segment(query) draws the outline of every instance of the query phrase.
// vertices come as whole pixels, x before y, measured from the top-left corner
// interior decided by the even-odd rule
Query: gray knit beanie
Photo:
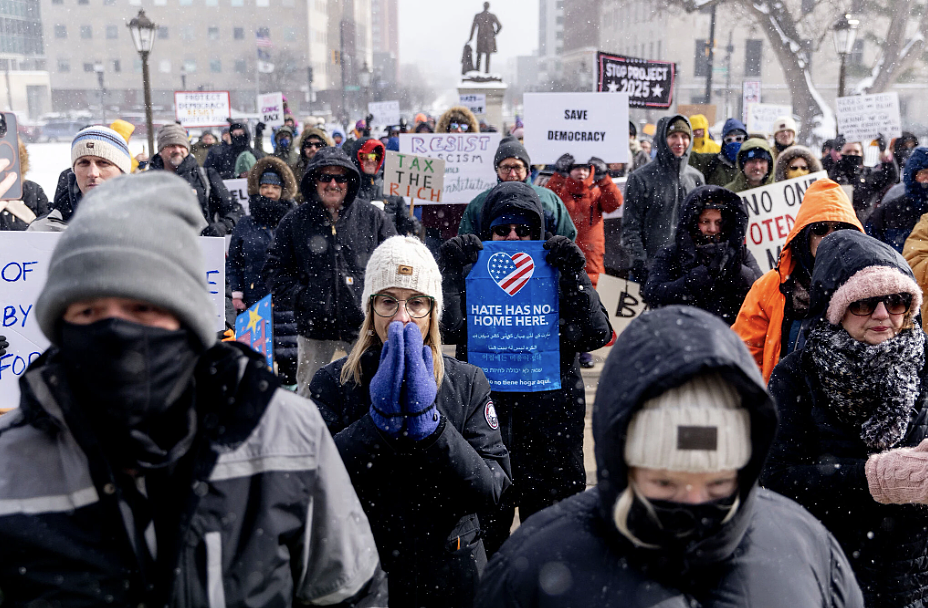
[[[43,333],[54,345],[59,343],[59,322],[70,303],[104,296],[136,299],[164,308],[176,315],[184,326],[208,349],[215,341],[215,308],[207,291],[205,267],[198,237],[203,215],[188,182],[168,172],[155,171],[115,178],[94,189],[82,199],[80,208],[59,240],[53,252],[46,283],[35,305],[36,319]]]
[[[186,131],[181,125],[175,124],[165,124],[159,131],[157,135],[157,148],[159,152],[169,145],[183,145],[189,152],[190,144]]]

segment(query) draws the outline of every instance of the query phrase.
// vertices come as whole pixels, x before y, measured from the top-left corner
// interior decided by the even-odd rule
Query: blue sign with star
[[[274,369],[273,346],[273,331],[271,295],[269,294],[247,309],[235,319],[235,340],[247,345],[265,357],[268,367],[272,370]]]
[[[560,389],[558,272],[547,263],[543,241],[487,241],[466,280],[466,309],[468,338],[468,362],[483,369],[494,391],[513,392],[534,392]]]

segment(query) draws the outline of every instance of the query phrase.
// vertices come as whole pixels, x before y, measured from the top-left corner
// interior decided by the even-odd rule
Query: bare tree
[[[306,76],[305,66],[306,62],[299,57],[296,53],[287,48],[281,48],[272,53],[270,62],[274,67],[273,72],[261,74],[260,81],[262,91],[272,92],[281,91],[286,94],[298,90],[301,84],[305,84]]]

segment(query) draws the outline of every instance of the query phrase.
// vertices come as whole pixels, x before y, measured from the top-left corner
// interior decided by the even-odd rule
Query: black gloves
[[[266,124],[262,122],[258,122],[255,129],[255,135],[256,139],[260,139],[263,135],[264,130],[265,130],[267,125]]]
[[[731,264],[735,257],[734,252],[730,246],[726,243],[720,243],[717,247],[716,253],[709,265],[709,272],[714,277],[727,276],[731,268]]]
[[[633,264],[629,278],[643,286],[644,286],[648,278],[648,271],[644,260],[635,260]]]
[[[548,263],[559,270],[564,274],[575,275],[584,269],[586,262],[584,254],[578,246],[566,236],[560,235],[556,235],[547,240],[544,245],[544,249],[549,251],[546,257]]]
[[[483,248],[482,242],[478,236],[473,234],[465,234],[453,237],[441,245],[440,250],[440,254],[443,270],[460,271],[467,265],[476,263],[479,253]]]
[[[1,357],[6,354],[6,350],[9,346],[9,342],[7,340],[5,336],[0,336],[0,357]]]
[[[222,222],[213,222],[203,229],[200,236],[225,237],[228,233],[228,227]]]
[[[593,168],[595,172],[594,176],[594,180],[598,182],[599,181],[608,176],[608,168],[606,164],[603,160],[595,156],[590,158],[589,163]]]
[[[707,288],[711,286],[714,280],[708,267],[703,265],[697,265],[686,275],[685,284],[690,291],[697,292]]]
[[[570,153],[565,153],[557,160],[554,166],[556,172],[564,177],[568,177],[572,167],[576,163],[574,158]]]

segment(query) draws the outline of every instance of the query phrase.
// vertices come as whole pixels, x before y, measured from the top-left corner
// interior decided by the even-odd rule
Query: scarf
[[[882,451],[897,445],[903,438],[910,423],[916,415],[915,403],[920,391],[920,373],[925,363],[925,334],[918,328],[903,330],[894,337],[874,346],[853,338],[842,327],[819,321],[811,331],[805,348],[827,402],[827,407],[841,422],[860,427],[860,438],[872,452]]]

